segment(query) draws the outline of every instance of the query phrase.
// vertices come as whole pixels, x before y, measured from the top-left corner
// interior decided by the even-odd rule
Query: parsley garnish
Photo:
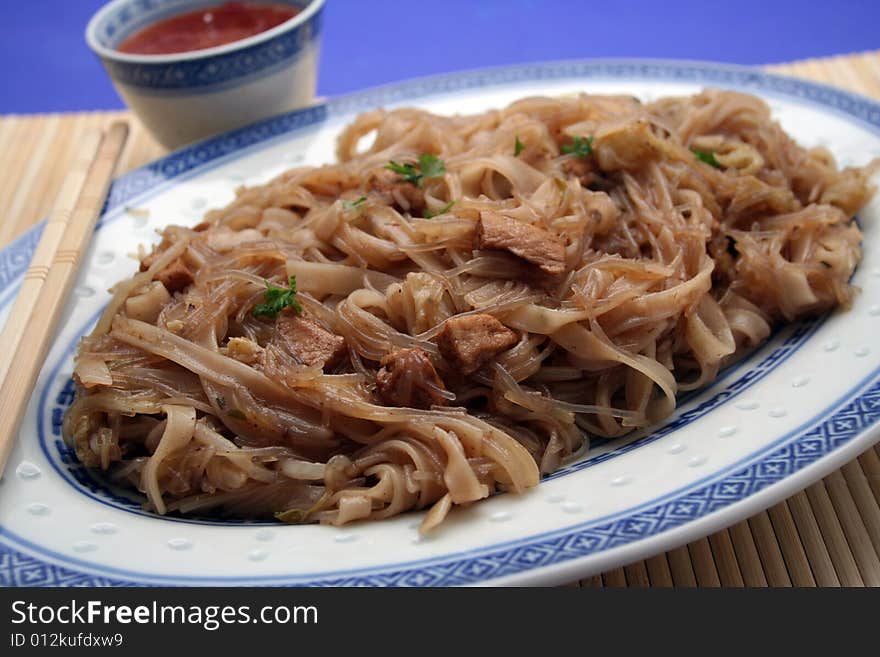
[[[361,196],[360,198],[355,201],[351,201],[345,200],[343,201],[343,205],[345,209],[352,209],[356,208],[366,202],[367,198],[365,196]]]
[[[521,153],[525,146],[520,140],[518,136],[516,136],[515,141],[514,156],[517,157]]]
[[[422,187],[425,179],[436,178],[442,177],[446,171],[444,162],[434,154],[421,154],[419,158],[418,166],[411,163],[400,164],[392,160],[384,168],[399,174],[403,181]]]
[[[302,314],[302,307],[295,298],[297,290],[295,276],[290,276],[289,283],[289,288],[279,288],[266,281],[267,290],[264,294],[264,302],[255,306],[252,313],[256,317],[266,316],[274,319],[283,310],[288,307],[292,308],[297,315]]]
[[[720,169],[721,165],[718,161],[713,153],[708,151],[704,151],[696,149],[691,149],[697,159],[715,168]]]
[[[435,155],[431,154],[422,154],[419,159],[419,164],[423,177],[427,179],[432,178],[438,178],[443,176],[446,172],[445,166],[444,162]]]
[[[584,138],[580,137],[575,137],[572,143],[563,146],[561,150],[565,154],[573,154],[579,157],[585,158],[592,154],[593,150],[592,148],[593,138],[592,136]]]
[[[426,210],[423,216],[428,219],[444,214],[450,210],[454,206],[455,200],[451,201],[445,206],[435,213],[431,213]]]

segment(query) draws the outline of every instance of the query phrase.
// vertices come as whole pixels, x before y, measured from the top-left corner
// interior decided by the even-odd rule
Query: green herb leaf
[[[384,168],[399,174],[404,182],[408,182],[418,187],[422,187],[425,179],[436,178],[442,177],[446,171],[444,162],[434,154],[423,154],[419,156],[419,162],[418,166],[411,163],[400,164],[392,160]]]
[[[365,203],[367,199],[365,196],[361,196],[360,198],[355,201],[351,201],[345,200],[343,202],[343,207],[346,209],[352,209],[356,208]]]
[[[302,308],[296,298],[297,289],[295,276],[291,276],[289,280],[289,288],[279,288],[266,281],[267,290],[264,294],[264,302],[255,306],[252,313],[256,317],[264,317],[276,318],[278,314],[289,306],[298,315],[302,313]]]
[[[454,206],[455,200],[451,201],[445,206],[435,213],[431,213],[426,210],[423,216],[428,219],[444,214],[450,210]]]
[[[237,409],[230,409],[227,413],[229,416],[241,420],[245,420],[246,416],[241,410]]]
[[[579,157],[585,158],[593,153],[592,145],[594,137],[590,136],[585,138],[579,137],[575,137],[572,143],[563,146],[561,150],[565,154],[573,154]]]
[[[692,151],[695,155],[697,159],[713,167],[719,169],[723,167],[718,161],[713,153],[708,151],[704,151],[696,149],[692,149]]]
[[[419,157],[419,164],[423,178],[428,179],[442,177],[446,172],[445,165],[443,161],[435,155],[431,154],[424,154]]]
[[[384,168],[399,174],[405,182],[409,182],[416,185],[421,186],[421,175],[417,169],[416,166],[410,163],[400,164],[392,160]]]
[[[525,147],[525,146],[520,140],[518,136],[515,138],[515,142],[514,155],[515,157],[519,156],[519,155]]]

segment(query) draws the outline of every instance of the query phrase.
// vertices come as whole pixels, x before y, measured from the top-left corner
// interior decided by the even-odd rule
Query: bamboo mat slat
[[[628,588],[645,588],[650,586],[649,576],[646,563],[643,560],[629,565],[624,568]]]
[[[738,522],[730,528],[730,536],[743,579],[743,586],[767,586],[767,576],[764,571],[752,531],[747,522]],[[791,585],[787,582],[779,581],[774,584],[780,586]]]
[[[759,520],[752,527],[758,526],[759,530],[755,532],[758,544],[764,551],[773,550],[762,539],[762,532],[772,532],[775,536],[783,560],[782,564],[786,570],[792,586],[803,587],[813,587],[818,585],[809,559],[790,508],[791,498],[768,509],[767,514],[772,525],[768,528],[763,526]],[[768,575],[768,583],[773,570],[765,567],[765,571]],[[750,526],[755,519],[750,519]],[[781,572],[777,576],[782,577]]]
[[[689,544],[688,548],[696,579],[697,585],[701,587],[720,587],[721,582],[710,543],[708,537],[697,540]]]
[[[809,499],[805,491],[801,491],[787,500],[788,506],[805,554],[807,559],[809,568],[818,586],[840,586],[841,582],[835,569],[829,549],[825,543]]]
[[[721,587],[744,587],[744,579],[738,562],[729,530],[725,529],[708,536],[709,543],[712,550]]]
[[[640,561],[570,584],[583,587],[706,586],[880,586],[880,446],[874,446],[828,477],[748,520],[691,543]],[[82,139],[90,131],[99,130],[126,113],[104,111],[71,114],[9,115],[0,117],[0,249],[47,215]],[[768,70],[824,82],[880,99],[880,51],[772,65]],[[134,119],[130,139],[121,159],[121,170],[129,170],[161,156],[164,151]]]
[[[645,560],[646,567],[649,577],[650,585],[654,587],[670,587],[674,586],[674,582],[668,559],[666,554],[660,554]]]
[[[688,546],[683,546],[670,550],[667,554],[668,561],[674,584],[675,587],[689,588],[697,586],[697,582],[696,575]]]

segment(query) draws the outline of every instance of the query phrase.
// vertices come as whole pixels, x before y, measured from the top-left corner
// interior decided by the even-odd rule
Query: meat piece
[[[475,314],[453,317],[446,321],[438,337],[438,346],[441,354],[454,367],[465,374],[471,374],[495,356],[518,343],[518,335],[490,314]]]
[[[325,368],[335,366],[346,353],[346,344],[344,338],[328,331],[311,318],[297,315],[289,311],[284,311],[277,317],[275,333],[272,339],[274,345],[285,350],[298,361],[307,366],[314,366],[319,365]]]
[[[572,157],[561,161],[561,168],[567,176],[577,178],[583,187],[589,187],[593,182],[595,178],[592,162],[582,157]]]
[[[565,272],[565,247],[563,241],[556,235],[544,229],[513,219],[492,211],[481,211],[478,225],[476,239],[477,248],[505,250],[535,265],[548,274],[557,275]]]
[[[444,383],[437,373],[427,353],[423,349],[414,348],[397,350],[384,356],[380,363],[382,367],[376,375],[377,392],[385,405],[404,407],[427,409],[434,405],[445,405],[447,401],[441,392],[445,390]]]
[[[194,275],[181,256],[154,275],[154,279],[162,283],[170,294],[183,290],[194,282]],[[141,260],[140,271],[147,271],[152,265],[171,244],[165,237],[160,244],[148,255]]]
[[[421,216],[425,208],[424,190],[413,184],[402,180],[399,174],[386,169],[382,169],[373,173],[369,178],[368,187],[382,195],[386,203],[394,205],[403,211],[408,211],[415,216]]]
[[[163,269],[156,273],[154,279],[162,283],[171,294],[185,289],[194,282],[194,278],[193,274],[182,258],[178,258]]]

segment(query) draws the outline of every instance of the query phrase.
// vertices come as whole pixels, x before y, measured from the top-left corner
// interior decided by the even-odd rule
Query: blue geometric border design
[[[783,439],[789,441],[752,455],[752,460],[707,482],[698,483],[643,506],[557,532],[523,539],[514,545],[495,545],[464,555],[356,572],[266,579],[176,578],[177,583],[271,584],[334,586],[442,586],[478,583],[570,561],[640,541],[683,526],[738,503],[822,460],[875,428],[880,418],[880,382],[875,371],[868,380],[854,387],[851,394],[810,425]],[[880,106],[869,99],[823,85],[777,76],[742,67],[687,62],[639,61],[579,61],[539,64],[452,74],[382,87],[334,99],[324,105],[280,116],[183,149],[126,175],[114,183],[104,214],[164,185],[214,167],[245,151],[264,148],[288,133],[345,113],[436,94],[536,80],[588,79],[669,80],[736,88],[763,94],[795,98],[858,121],[876,133],[880,127]],[[0,527],[0,584],[18,586],[41,585],[119,585],[175,583],[134,572],[88,574],[89,565],[23,542],[7,528]],[[14,286],[26,267],[42,227],[34,228],[0,253],[0,306],[9,302]],[[46,560],[23,553],[44,553]],[[56,565],[57,560],[75,567]]]

